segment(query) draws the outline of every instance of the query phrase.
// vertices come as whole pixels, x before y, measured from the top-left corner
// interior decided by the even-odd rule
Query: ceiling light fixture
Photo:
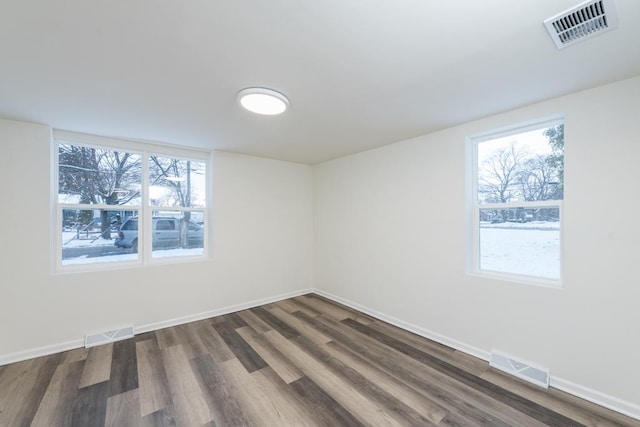
[[[252,87],[241,90],[237,95],[238,102],[246,109],[257,114],[268,115],[275,115],[283,113],[289,107],[289,101],[286,96],[276,91],[266,88]]]

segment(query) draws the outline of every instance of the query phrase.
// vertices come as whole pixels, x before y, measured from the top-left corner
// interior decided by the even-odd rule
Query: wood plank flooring
[[[119,426],[415,426],[640,426],[640,422],[553,389],[544,390],[490,368],[486,362],[420,337],[313,294],[309,294],[265,306],[139,335],[131,339],[89,349],[79,349],[0,367],[0,426]]]

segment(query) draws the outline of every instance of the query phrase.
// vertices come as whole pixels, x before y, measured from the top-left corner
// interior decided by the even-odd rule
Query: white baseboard
[[[163,321],[140,326],[134,328],[134,334],[139,334],[196,321],[244,310],[290,298],[314,292],[314,289],[306,289],[278,295],[272,297],[268,297],[213,310]]]
[[[447,346],[474,356],[486,361],[490,359],[490,352],[482,350],[426,329],[401,320],[361,305],[357,303],[320,290],[315,289],[314,293],[345,305],[359,311],[403,329]]]
[[[385,314],[349,300],[315,288],[313,292],[334,301],[342,304],[403,329],[484,360],[489,361],[490,355],[489,351],[482,350],[445,336],[428,330]],[[640,420],[640,406],[560,378],[550,375],[550,386],[601,406],[612,410],[635,419]]]
[[[612,410],[635,419],[640,420],[640,406],[623,400],[580,385],[551,375],[550,380],[550,386],[562,391]]]
[[[134,333],[138,334],[178,325],[247,309],[310,293],[312,293],[314,289],[306,289],[255,300],[248,302],[196,314],[140,326],[134,328]],[[0,366],[23,361],[30,359],[84,347],[85,343],[84,338],[51,345],[8,354],[4,355],[0,355]]]
[[[38,357],[46,356],[57,353],[74,349],[79,348],[84,346],[84,338],[70,341],[23,351],[12,353],[4,355],[0,355],[0,366],[23,361]]]

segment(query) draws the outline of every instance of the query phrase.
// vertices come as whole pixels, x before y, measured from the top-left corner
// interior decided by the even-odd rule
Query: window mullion
[[[488,203],[476,204],[477,207],[485,209],[506,209],[522,207],[526,208],[543,207],[556,207],[560,204],[561,200],[548,200],[544,201],[522,201],[499,203]]]
[[[142,174],[142,216],[138,232],[143,232],[143,237],[138,239],[144,243],[139,248],[139,253],[145,264],[149,263],[151,256],[152,234],[152,218],[153,210],[150,206],[150,186],[149,169],[150,155],[148,151],[145,151],[143,155]]]

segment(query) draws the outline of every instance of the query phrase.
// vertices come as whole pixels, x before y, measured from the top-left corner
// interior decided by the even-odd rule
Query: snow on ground
[[[176,249],[163,250],[153,251],[151,256],[154,258],[179,257],[190,256],[200,256],[204,254],[204,248],[194,248],[186,249],[178,248]]]
[[[62,265],[82,265],[100,263],[122,262],[125,261],[136,261],[138,258],[138,254],[134,253],[130,253],[128,254],[124,254],[112,255],[100,257],[91,257],[83,256],[67,259],[62,260]]]
[[[553,223],[546,222],[537,227],[529,227],[535,223],[519,224],[515,223],[487,224],[481,225],[480,234],[480,270],[486,270],[555,279],[560,279],[560,250],[559,227],[552,228]]]
[[[555,230],[559,230],[559,222],[541,221],[532,221],[523,223],[515,222],[492,223],[488,222],[480,222],[480,227],[483,228],[516,229],[530,229]]]
[[[103,256],[90,257],[86,255],[66,259],[62,260],[62,265],[82,265],[100,263],[123,262],[138,260],[138,253],[126,253],[124,254],[110,254]],[[204,248],[191,248],[187,249],[175,248],[177,249],[161,250],[152,251],[152,257],[155,258],[183,257],[196,256],[200,256],[204,254]]]
[[[64,248],[90,247],[103,246],[113,246],[117,233],[112,232],[112,240],[100,238],[99,236],[100,232],[82,232],[78,233],[74,231],[62,231],[62,243]]]

